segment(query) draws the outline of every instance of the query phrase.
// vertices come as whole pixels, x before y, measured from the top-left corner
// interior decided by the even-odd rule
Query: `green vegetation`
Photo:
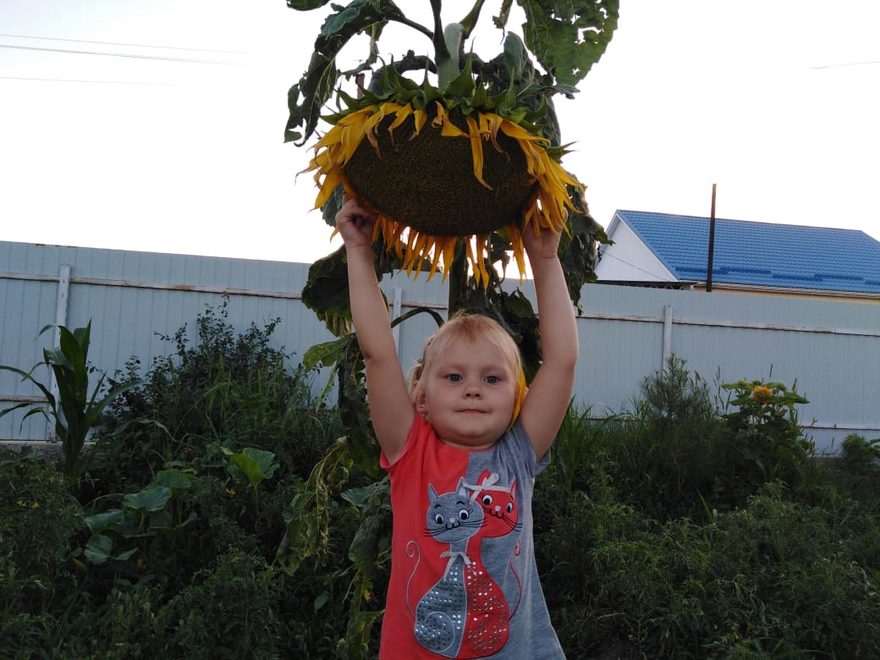
[[[59,326],[59,347],[43,350],[44,359],[27,372],[12,366],[0,365],[0,370],[9,371],[34,384],[46,399],[46,404],[19,403],[0,412],[0,417],[20,408],[29,408],[22,421],[33,415],[39,414],[54,424],[54,436],[61,444],[64,457],[64,471],[68,477],[77,477],[81,468],[81,453],[87,437],[100,423],[103,410],[116,396],[135,383],[117,384],[99,399],[105,376],[100,377],[90,392],[88,355],[90,343],[91,322],[85,327],[72,331],[63,326]],[[54,393],[51,386],[36,379],[32,374],[40,367],[45,367],[54,377],[58,392]],[[55,326],[43,327],[40,335]]]
[[[131,361],[111,385],[131,384],[104,409],[103,428],[76,478],[48,457],[0,455],[0,632],[4,658],[198,658],[375,657],[387,576],[390,523],[387,482],[378,474],[368,428],[357,438],[359,453],[345,434],[342,417],[360,424],[359,409],[329,407],[312,396],[309,372],[269,345],[277,321],[236,334],[221,307],[200,314],[192,343],[184,327],[171,338],[172,357],[155,362],[136,384],[141,366]],[[779,383],[738,382],[716,392],[675,360],[645,382],[640,398],[614,416],[594,420],[589,410],[571,409],[535,495],[535,531],[542,581],[555,624],[568,657],[679,658],[876,657],[880,654],[880,474],[876,440],[849,437],[838,459],[818,459],[797,426],[797,407],[804,397]]]

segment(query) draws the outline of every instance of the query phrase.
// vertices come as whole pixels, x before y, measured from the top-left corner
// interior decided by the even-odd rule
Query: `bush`
[[[6,452],[0,458],[0,617],[0,638],[11,640],[18,636],[16,630],[31,617],[38,617],[59,599],[63,599],[74,583],[72,572],[76,565],[70,554],[71,544],[84,527],[77,502],[69,495],[69,482],[56,466],[28,457],[18,457]]]
[[[592,464],[594,471],[599,465],[606,474],[604,482],[624,502],[657,519],[672,519],[684,516],[700,519],[714,510],[730,510],[740,506],[764,484],[780,478],[794,487],[817,479],[812,443],[804,439],[798,426],[795,406],[806,399],[774,382],[771,399],[761,404],[751,399],[750,394],[760,381],[723,386],[737,394],[729,404],[734,410],[724,415],[716,405],[707,382],[698,375],[689,374],[683,361],[673,357],[662,370],[645,379],[640,396],[628,411],[591,424],[588,413],[571,411],[577,421],[564,423],[555,451],[561,456],[559,470],[569,470],[569,464]],[[581,440],[574,440],[573,445],[584,444],[581,449],[571,449],[566,426],[576,425]]]
[[[276,570],[260,557],[237,551],[232,551],[219,557],[214,568],[200,571],[194,575],[189,585],[180,591],[159,614],[157,624],[164,637],[164,654],[170,657],[205,658],[278,658],[282,656],[277,644],[284,626],[280,617],[283,583]]]
[[[842,443],[842,457],[845,467],[853,473],[859,475],[874,475],[880,473],[880,438],[873,440],[866,440],[863,436],[856,434],[849,434]]]
[[[332,440],[343,432],[336,412],[314,403],[308,374],[299,368],[291,369],[287,354],[270,346],[271,336],[281,319],[272,320],[262,328],[253,325],[241,335],[227,321],[226,301],[218,308],[207,308],[196,320],[197,345],[191,347],[185,325],[172,336],[162,336],[175,345],[172,356],[155,360],[140,386],[123,393],[110,408],[107,423],[109,431],[98,440],[95,472],[101,472],[100,480],[117,491],[144,485],[159,468],[172,461],[215,466],[219,446],[238,451],[247,446],[273,452],[288,470],[304,477]],[[137,378],[141,363],[132,357],[120,379],[127,381]]]

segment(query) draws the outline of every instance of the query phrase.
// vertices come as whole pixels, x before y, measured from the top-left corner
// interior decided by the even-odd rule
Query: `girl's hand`
[[[560,240],[560,233],[555,232],[545,228],[542,228],[539,235],[535,236],[534,229],[530,227],[523,229],[522,233],[524,246],[530,262],[533,264],[537,261],[557,258],[557,253]]]
[[[375,215],[367,212],[352,198],[345,195],[343,205],[335,217],[337,229],[342,237],[347,250],[362,247],[371,248]]]

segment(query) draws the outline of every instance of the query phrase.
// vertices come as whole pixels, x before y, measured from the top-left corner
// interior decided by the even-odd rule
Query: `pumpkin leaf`
[[[159,472],[151,484],[154,486],[170,488],[174,497],[181,492],[190,489],[195,478],[193,474],[173,469],[167,469]]]
[[[93,534],[87,543],[84,552],[85,556],[94,564],[99,565],[104,564],[112,555],[113,542],[111,538],[102,534]]]
[[[94,533],[99,533],[115,527],[123,521],[124,515],[122,509],[113,509],[106,512],[85,516],[83,518],[90,530]]]
[[[141,512],[152,512],[162,510],[172,497],[172,492],[171,488],[160,486],[151,485],[136,493],[126,494],[123,499],[123,506],[128,509]]]
[[[234,452],[226,448],[222,448],[223,453],[230,459],[232,463],[247,479],[253,488],[257,488],[262,481],[273,476],[279,465],[275,459],[275,453],[251,447],[246,447],[240,452]]]

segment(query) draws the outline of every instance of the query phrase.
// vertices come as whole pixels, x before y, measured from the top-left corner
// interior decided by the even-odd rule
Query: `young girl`
[[[389,660],[420,658],[564,658],[550,621],[535,565],[531,503],[535,476],[547,465],[547,453],[563,419],[571,395],[578,352],[577,328],[557,252],[559,234],[525,232],[524,241],[536,284],[543,362],[527,391],[519,351],[510,336],[495,321],[480,315],[458,316],[446,322],[425,346],[423,358],[413,371],[409,391],[394,346],[388,312],[376,279],[371,240],[374,219],[352,199],[347,199],[335,219],[346,246],[352,314],[357,338],[364,356],[371,418],[382,452],[381,465],[390,474],[393,521],[391,574],[382,629],[380,657]]]

